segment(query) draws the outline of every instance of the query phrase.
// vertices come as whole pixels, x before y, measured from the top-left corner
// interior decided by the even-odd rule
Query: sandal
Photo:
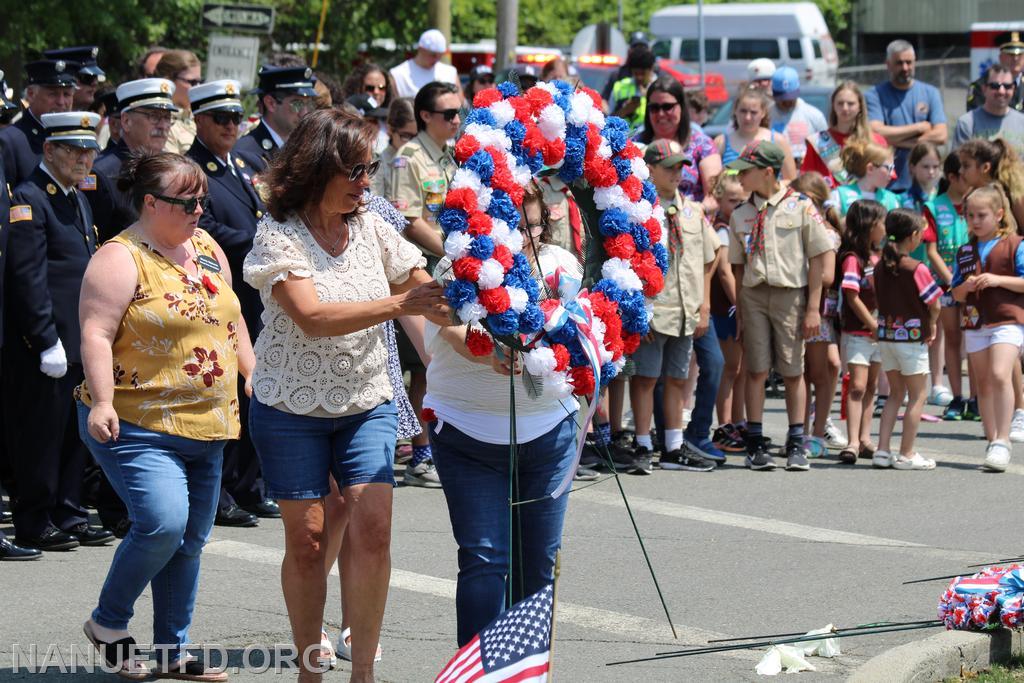
[[[337,657],[351,662],[352,653],[351,648],[351,636],[350,629],[346,628],[342,632],[336,647]],[[374,662],[380,662],[382,658],[382,651],[379,643],[375,655]]]
[[[858,453],[858,458],[863,459],[872,459],[877,448],[869,445],[862,445]]]
[[[115,668],[118,676],[130,680],[146,680],[150,678],[152,672],[137,658],[136,639],[129,637],[110,643],[99,640],[93,632],[90,620],[83,625],[83,631],[86,637],[97,650],[109,667]]]
[[[172,669],[165,669],[159,668],[153,672],[156,678],[193,681],[214,682],[222,682],[228,680],[228,675],[225,671],[217,669],[207,669],[204,664],[196,660],[188,660],[184,666],[184,671],[179,667]]]
[[[847,464],[855,464],[857,459],[857,453],[847,447],[839,452],[838,457],[841,462]]]

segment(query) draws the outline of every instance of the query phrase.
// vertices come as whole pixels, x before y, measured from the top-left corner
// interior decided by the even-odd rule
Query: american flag
[[[543,683],[548,680],[552,614],[553,610],[553,587],[549,585],[540,591],[520,602],[499,616],[468,643],[460,649],[437,677],[434,683]]]

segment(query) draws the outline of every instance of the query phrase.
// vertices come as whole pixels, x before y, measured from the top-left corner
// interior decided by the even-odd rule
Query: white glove
[[[40,354],[40,371],[50,377],[55,379],[63,377],[66,374],[68,366],[66,354],[63,346],[59,338],[57,343]]]

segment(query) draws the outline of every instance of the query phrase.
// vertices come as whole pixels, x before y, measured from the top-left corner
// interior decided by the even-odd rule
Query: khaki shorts
[[[749,372],[756,373],[768,372],[772,367],[785,378],[803,375],[804,369],[804,344],[802,329],[805,312],[805,296],[803,288],[782,288],[762,284],[752,288],[745,287],[741,289],[740,306],[742,317],[742,338],[746,365]]]

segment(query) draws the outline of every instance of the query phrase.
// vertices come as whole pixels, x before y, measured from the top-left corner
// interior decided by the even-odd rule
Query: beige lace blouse
[[[418,249],[403,238],[376,214],[368,211],[351,219],[348,248],[335,258],[322,249],[297,215],[279,223],[267,214],[259,224],[252,248],[244,263],[244,280],[260,292],[264,310],[262,317],[264,327],[255,343],[256,363],[253,380],[254,396],[262,403],[296,414],[347,415],[368,411],[393,397],[387,373],[387,349],[383,327],[378,325],[346,335],[331,337],[308,337],[271,296],[272,285],[293,276],[312,279],[319,299],[324,302],[349,302],[377,300],[390,295],[389,283],[404,283],[413,267],[425,267],[425,262]]]

